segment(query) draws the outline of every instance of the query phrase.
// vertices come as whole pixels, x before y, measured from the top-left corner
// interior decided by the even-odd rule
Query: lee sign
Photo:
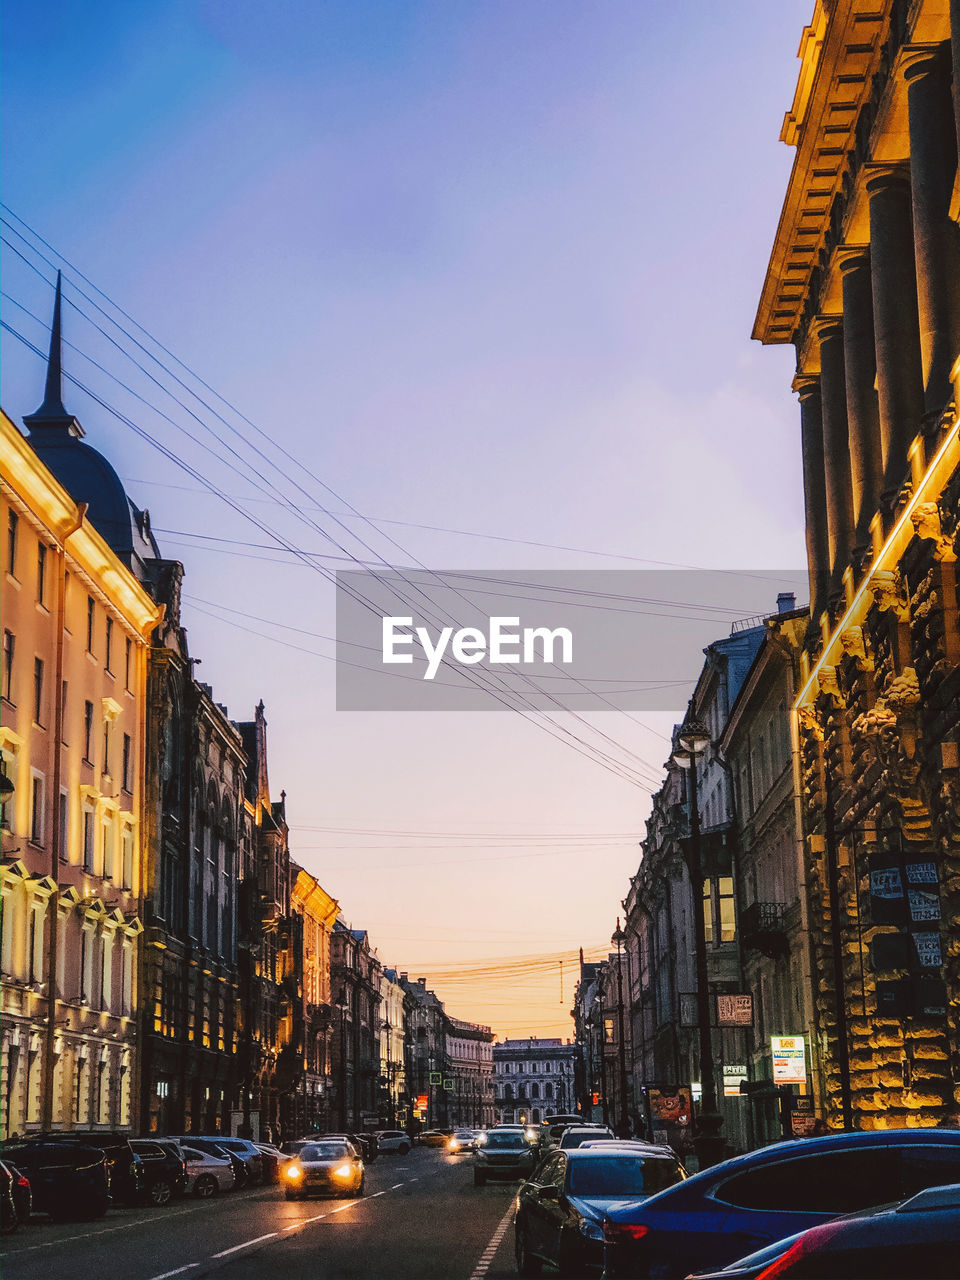
[[[806,1084],[805,1047],[805,1038],[801,1036],[771,1036],[773,1079],[774,1084]]]

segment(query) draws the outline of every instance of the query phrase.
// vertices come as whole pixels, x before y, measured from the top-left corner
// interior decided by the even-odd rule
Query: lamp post
[[[346,1021],[347,1001],[345,988],[341,988],[336,1002],[336,1006],[339,1012],[340,1033],[339,1108],[339,1121],[341,1130],[345,1131],[347,1127],[346,1082]]]
[[[679,750],[673,754],[673,762],[689,772],[690,839],[687,845],[687,864],[693,902],[700,1072],[701,1078],[701,1102],[694,1143],[701,1169],[717,1164],[722,1154],[723,1141],[720,1132],[724,1117],[718,1112],[711,1028],[711,1004],[707,961],[700,826],[697,783],[697,760],[709,747],[711,739],[704,725],[695,717],[691,706],[678,736]]]
[[[617,992],[618,1038],[619,1092],[619,1115],[617,1125],[617,1136],[625,1138],[629,1137],[631,1130],[629,1118],[627,1090],[627,1069],[624,1021],[623,984],[622,975],[622,946],[625,936],[620,926],[620,920],[617,916],[616,929],[612,937],[617,949]]]

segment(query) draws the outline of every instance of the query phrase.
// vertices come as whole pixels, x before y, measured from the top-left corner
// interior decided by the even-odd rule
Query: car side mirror
[[[555,1200],[559,1199],[559,1188],[553,1184],[544,1184],[539,1189],[539,1198],[546,1200]]]

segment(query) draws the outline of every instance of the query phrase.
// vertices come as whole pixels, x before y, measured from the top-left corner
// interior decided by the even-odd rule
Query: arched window
[[[507,1083],[504,1087],[504,1100],[513,1100],[513,1089],[511,1084]]]
[[[553,1099],[553,1086],[551,1082],[548,1082],[545,1086],[545,1099]]]
[[[540,1094],[539,1091],[539,1086],[536,1082],[531,1085],[531,1099],[539,1099]]]

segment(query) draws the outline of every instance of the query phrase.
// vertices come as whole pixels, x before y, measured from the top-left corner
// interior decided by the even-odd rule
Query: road
[[[270,1186],[225,1194],[203,1203],[186,1198],[165,1209],[112,1209],[97,1222],[53,1224],[42,1216],[3,1242],[3,1280],[196,1280],[207,1275],[222,1280],[262,1280],[275,1274],[285,1280],[497,1280],[514,1277],[512,1211],[516,1183],[494,1183],[474,1188],[471,1156],[451,1157],[442,1151],[417,1148],[406,1156],[382,1156],[367,1168],[365,1195],[359,1199],[322,1198],[287,1202],[280,1187]]]

